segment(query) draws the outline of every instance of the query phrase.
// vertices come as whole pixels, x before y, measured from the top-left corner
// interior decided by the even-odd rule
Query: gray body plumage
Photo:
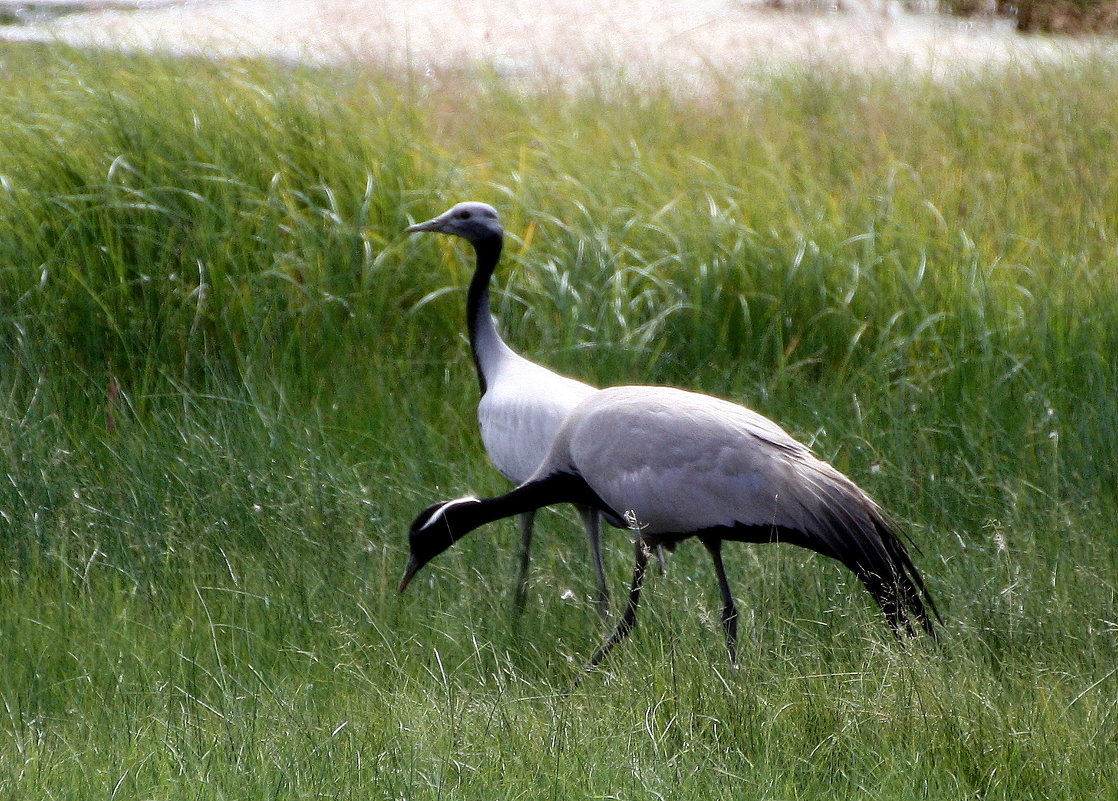
[[[681,534],[721,526],[779,526],[826,537],[825,514],[838,508],[852,518],[881,513],[876,504],[850,481],[769,419],[740,405],[702,394],[666,387],[627,386],[602,390],[590,401],[575,407],[555,439],[551,452],[536,473],[536,477],[563,470],[578,473],[611,508],[630,515],[645,536]]]

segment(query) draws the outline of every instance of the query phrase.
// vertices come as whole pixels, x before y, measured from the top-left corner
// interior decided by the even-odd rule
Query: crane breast
[[[532,475],[547,454],[558,431],[569,414],[581,401],[597,390],[586,384],[559,375],[525,360],[506,365],[490,380],[488,389],[479,402],[478,415],[483,444],[497,469],[507,478],[516,483],[522,482]]]

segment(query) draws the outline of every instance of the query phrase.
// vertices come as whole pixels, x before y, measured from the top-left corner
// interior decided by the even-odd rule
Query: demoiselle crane
[[[597,509],[612,520],[626,522],[636,541],[635,565],[626,609],[612,633],[590,658],[587,668],[595,666],[632,630],[650,548],[698,537],[712,557],[722,599],[721,619],[730,661],[736,662],[737,611],[720,553],[725,540],[755,543],[787,542],[838,560],[861,580],[897,634],[936,633],[930,613],[940,617],[922,578],[886,514],[864,491],[765,416],[725,400],[669,387],[626,386],[602,389],[576,405],[557,434],[546,457],[527,481],[502,496],[482,500],[466,497],[429,506],[414,520],[409,534],[410,556],[398,590],[402,593],[417,571],[467,533],[491,521],[565,501]]]
[[[436,232],[461,237],[474,247],[477,264],[467,292],[467,320],[469,339],[481,392],[478,414],[482,441],[495,467],[509,480],[518,485],[532,475],[545,456],[562,422],[577,404],[597,390],[586,383],[560,375],[517,354],[501,337],[490,310],[489,285],[503,248],[504,232],[495,209],[485,203],[462,202],[435,218],[406,228],[406,232]],[[585,505],[576,505],[587,534],[596,576],[598,613],[605,623],[609,621],[609,594],[600,548],[600,522],[597,511]],[[519,516],[521,538],[515,606],[523,608],[526,592],[535,509],[525,509]]]

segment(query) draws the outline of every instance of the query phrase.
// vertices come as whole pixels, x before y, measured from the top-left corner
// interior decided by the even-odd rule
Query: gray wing
[[[780,538],[839,560],[856,573],[880,605],[896,630],[912,630],[912,620],[934,635],[923,600],[936,612],[919,572],[879,506],[857,486],[768,419],[741,406],[703,395],[669,388],[627,387],[602,390],[578,406],[566,423],[549,458],[551,469],[563,468],[577,472],[608,506],[649,535],[690,535],[708,529],[726,529],[723,538],[763,536],[766,530]]]
[[[601,391],[593,403],[581,408],[569,432],[570,459],[584,479],[614,510],[631,513],[649,533],[682,533],[720,526],[779,526],[801,530],[814,528],[820,505],[831,505],[850,490],[864,497],[850,481],[811,454],[809,450],[768,419],[745,408],[704,395],[666,388],[626,387]]]

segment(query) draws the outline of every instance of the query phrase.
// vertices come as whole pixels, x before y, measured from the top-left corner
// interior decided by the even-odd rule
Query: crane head
[[[404,232],[437,232],[461,237],[474,244],[485,240],[504,236],[497,212],[492,206],[476,201],[461,202],[433,219],[407,227]]]
[[[413,577],[426,563],[444,551],[473,528],[469,512],[480,503],[477,498],[467,496],[459,499],[434,504],[423,510],[412,523],[409,532],[409,557],[404,574],[398,587],[398,593],[403,593]]]

